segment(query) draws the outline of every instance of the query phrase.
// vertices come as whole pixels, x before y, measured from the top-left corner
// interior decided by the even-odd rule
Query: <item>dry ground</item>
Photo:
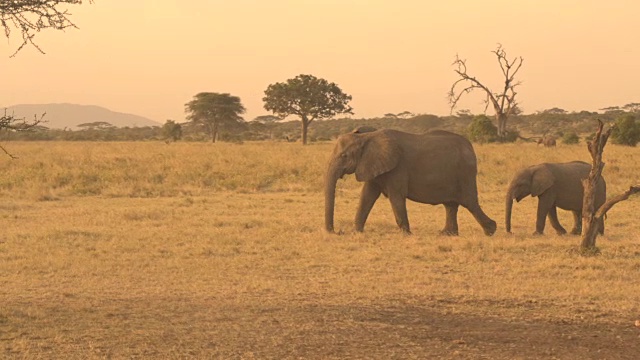
[[[640,316],[640,231],[638,221],[639,197],[614,206],[607,220],[607,234],[599,239],[600,256],[582,257],[575,252],[579,237],[553,235],[532,237],[536,201],[529,198],[514,206],[514,236],[503,232],[504,186],[518,167],[539,162],[587,159],[585,145],[544,149],[529,145],[475,146],[480,160],[481,206],[500,224],[496,236],[486,237],[467,211],[460,211],[460,237],[436,236],[444,221],[443,208],[410,203],[409,214],[414,236],[404,236],[397,231],[387,200],[378,200],[363,235],[351,233],[350,226],[357,202],[359,185],[352,178],[339,184],[335,227],[345,230],[345,235],[328,235],[322,229],[322,172],[332,145],[254,144],[48,143],[5,143],[20,160],[0,159],[0,358],[192,358],[257,359],[406,358],[503,359],[638,359],[640,352],[640,330],[633,325]],[[638,182],[640,150],[609,145],[604,152],[610,195]],[[570,227],[570,215],[560,211],[562,223]]]

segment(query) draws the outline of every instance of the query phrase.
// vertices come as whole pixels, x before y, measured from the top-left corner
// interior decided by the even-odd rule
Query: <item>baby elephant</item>
[[[506,194],[506,208],[505,217],[506,231],[511,233],[511,215],[513,200],[519,201],[526,196],[538,197],[536,228],[535,234],[542,234],[545,227],[545,218],[548,217],[551,224],[558,234],[566,234],[566,230],[561,225],[558,220],[556,207],[573,212],[575,222],[571,234],[581,234],[582,223],[583,188],[581,180],[587,178],[591,168],[590,164],[580,161],[563,163],[545,163],[528,167],[518,172],[511,181]],[[595,208],[599,207],[606,201],[606,181],[601,177],[596,188]],[[604,235],[604,222],[599,223],[599,233]]]

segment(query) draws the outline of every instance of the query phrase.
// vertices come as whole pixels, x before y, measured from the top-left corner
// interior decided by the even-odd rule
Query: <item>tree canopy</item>
[[[302,143],[307,144],[308,125],[315,120],[329,119],[337,114],[344,113],[353,114],[352,108],[348,105],[352,97],[346,94],[335,84],[314,76],[301,74],[283,83],[270,84],[265,91],[264,104],[265,109],[274,113],[282,119],[290,115],[298,115],[302,122]]]
[[[97,122],[93,122],[78,124],[77,127],[84,130],[106,130],[115,128],[115,126],[110,123],[102,121],[95,121]]]
[[[192,101],[185,104],[185,111],[187,114],[187,120],[203,125],[212,142],[216,142],[219,136],[221,128],[226,127],[232,127],[245,120],[240,116],[246,111],[239,97],[231,95],[227,93],[202,92],[195,95]]]
[[[172,120],[167,120],[162,128],[162,133],[165,140],[168,143],[172,141],[178,141],[182,136],[182,128],[180,124]]]

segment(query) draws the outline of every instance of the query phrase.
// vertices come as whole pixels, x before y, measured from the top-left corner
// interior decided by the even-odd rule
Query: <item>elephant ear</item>
[[[551,171],[545,166],[541,166],[534,170],[532,175],[531,192],[531,196],[536,197],[542,194],[554,184],[555,178]]]
[[[375,134],[367,134],[369,139],[366,139],[362,150],[362,154],[355,171],[357,181],[364,182],[369,181],[382,174],[390,171],[398,165],[401,155],[401,150],[397,142],[388,135],[383,132]]]

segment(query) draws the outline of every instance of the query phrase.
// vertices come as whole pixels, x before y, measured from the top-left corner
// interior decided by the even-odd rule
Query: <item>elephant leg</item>
[[[381,194],[381,190],[374,184],[366,181],[362,189],[359,206],[358,206],[355,219],[355,227],[356,231],[361,232],[364,230],[364,226],[370,212],[373,206]]]
[[[558,235],[564,235],[568,232],[562,226],[559,222],[557,215],[557,208],[553,205],[549,211],[547,216],[552,226],[556,231]]]
[[[446,216],[445,226],[443,230],[441,230],[441,234],[446,235],[458,236],[458,231],[457,214],[459,205],[456,203],[445,203],[444,206],[445,206]]]
[[[468,206],[463,205],[474,217],[478,223],[482,226],[483,230],[486,235],[490,236],[494,234],[497,228],[496,222],[487,216],[483,211],[477,202],[476,202]]]
[[[553,198],[549,194],[545,192],[538,197],[538,203],[536,225],[536,230],[533,235],[540,235],[544,233],[545,223],[547,215],[553,206]]]
[[[572,211],[574,219],[574,225],[572,231],[571,229],[571,234],[576,235],[581,235],[582,229],[582,224],[581,211]]]
[[[403,232],[407,234],[411,234],[410,228],[406,206],[406,197],[400,194],[396,193],[389,193],[389,199],[393,210],[397,225],[401,228]]]

